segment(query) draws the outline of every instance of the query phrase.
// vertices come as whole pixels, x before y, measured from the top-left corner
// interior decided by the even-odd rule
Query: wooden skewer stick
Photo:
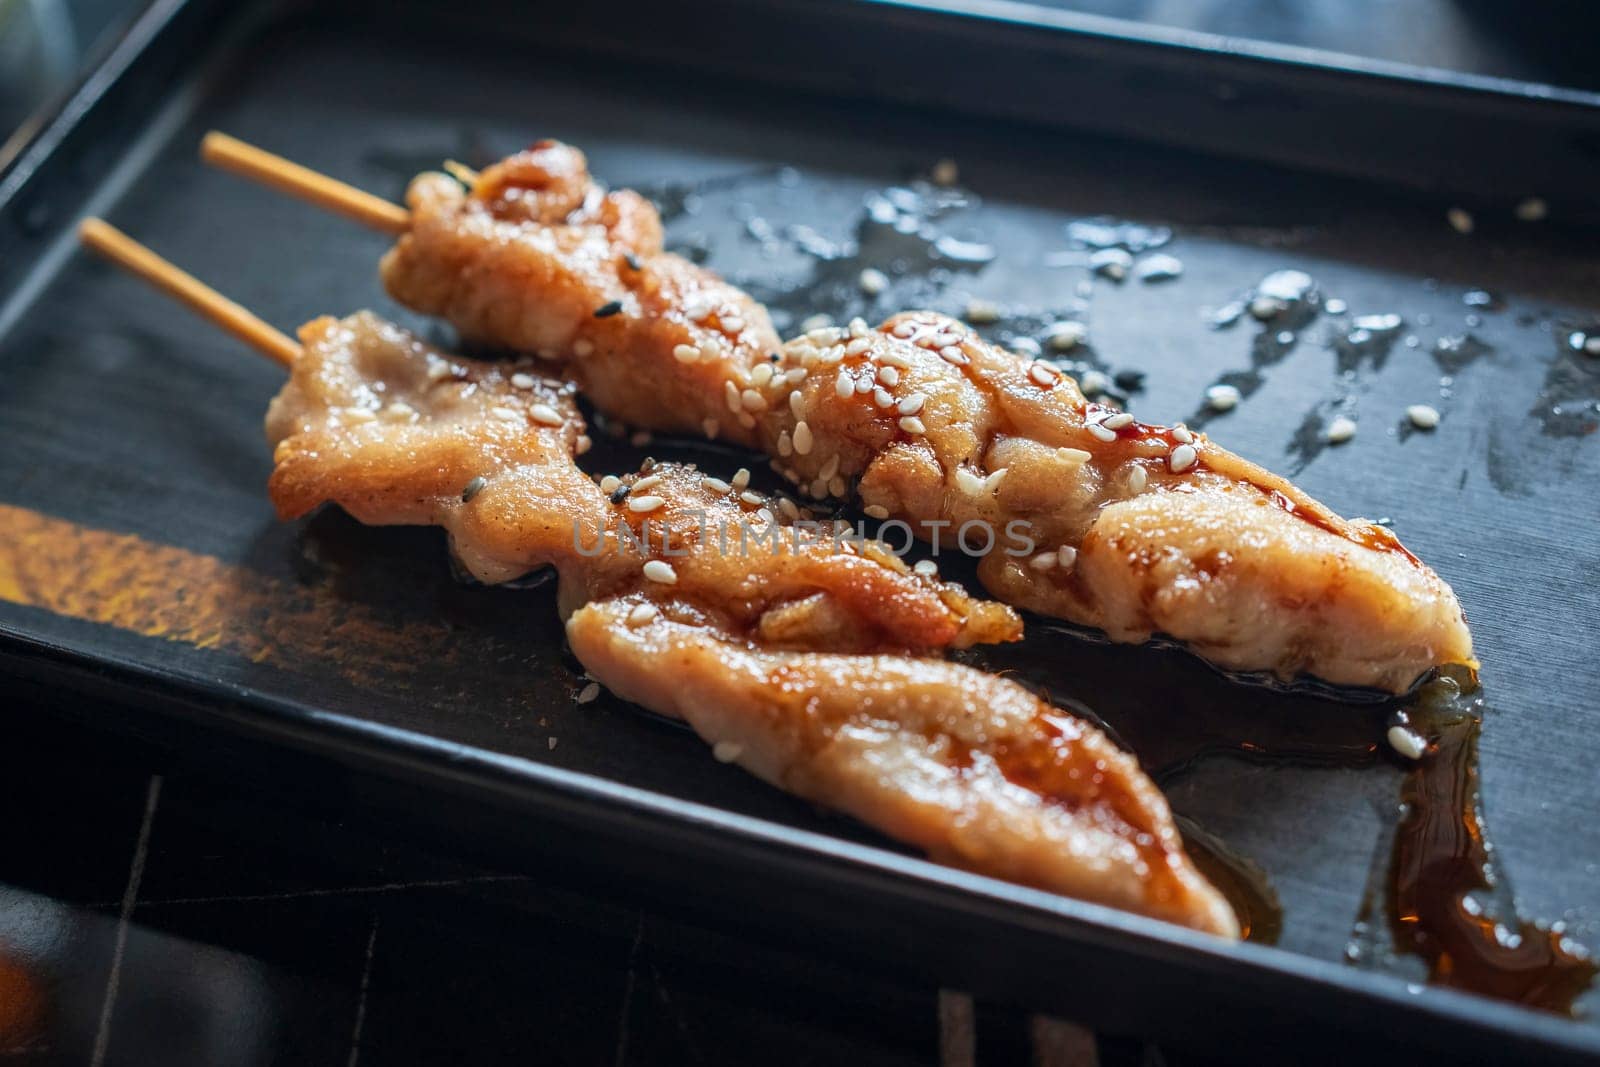
[[[292,366],[301,353],[301,345],[241,306],[182,270],[99,218],[88,217],[79,224],[80,241],[130,272],[182,302],[202,316],[286,368]]]
[[[207,163],[305,200],[377,230],[398,236],[410,228],[410,213],[403,207],[217,131],[211,131],[202,140],[201,157]]]

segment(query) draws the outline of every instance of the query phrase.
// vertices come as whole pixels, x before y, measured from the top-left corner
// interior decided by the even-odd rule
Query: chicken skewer
[[[202,148],[206,160],[399,235],[380,267],[387,290],[405,305],[447,318],[464,337],[535,355],[578,386],[607,415],[650,429],[697,433],[765,451],[802,496],[857,499],[870,517],[905,521],[921,537],[949,547],[965,527],[983,549],[979,578],[1001,600],[1135,642],[1166,634],[1222,667],[1401,692],[1434,665],[1475,662],[1466,623],[1452,589],[1379,525],[1343,519],[1296,487],[1182,427],[1157,427],[1093,402],[1052,365],[1000,350],[955,320],[927,312],[896,316],[873,330],[864,323],[812,332],[782,346],[761,306],[708,271],[662,250],[659,215],[631,190],[604,193],[590,180],[581,152],[546,141],[482,171],[420,175],[407,192],[409,211],[214,133]]]
[[[1016,637],[1015,615],[905,567],[879,544],[823,541],[730,554],[709,533],[732,527],[792,528],[781,502],[676,464],[660,464],[603,488],[573,462],[585,433],[569,386],[501,365],[450,356],[368,313],[307,323],[297,344],[95,219],[82,227],[83,241],[171,292],[287,367],[291,376],[266,416],[275,465],[268,490],[285,518],[332,501],[367,523],[432,523],[448,529],[456,553],[479,578],[496,582],[548,563],[559,575],[559,599],[574,652],[595,679],[649,709],[685,719],[719,755],[780,787],[854,816],[951,864],[1236,938],[1239,926],[1225,900],[1190,864],[1163,797],[1130,757],[1097,731],[1009,681],[929,655],[943,648]]]

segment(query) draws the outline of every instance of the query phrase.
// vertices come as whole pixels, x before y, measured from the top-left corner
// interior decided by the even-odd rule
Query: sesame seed
[[[889,350],[879,354],[878,361],[884,365],[893,367],[903,370],[908,369],[913,365],[909,359],[897,351]]]
[[[865,376],[855,381],[854,386],[854,391],[858,394],[864,395],[870,393],[874,387],[874,380],[869,376]]]
[[[577,695],[575,699],[576,703],[581,705],[591,703],[599,697],[601,690],[600,685],[596,682],[589,682]]]
[[[661,483],[662,479],[660,475],[651,474],[635,481],[632,485],[632,491],[636,493],[643,492]]]
[[[777,449],[781,457],[789,457],[793,452],[793,445],[791,436],[789,431],[785,430],[780,432],[777,442]]]
[[[761,507],[756,512],[754,516],[764,524],[770,525],[776,523],[776,518],[772,511],[766,507]]]
[[[752,506],[760,506],[764,504],[765,500],[761,495],[752,491],[746,490],[740,494],[739,499],[743,502]]]
[[[1406,407],[1406,415],[1409,421],[1418,429],[1429,430],[1436,428],[1439,424],[1441,416],[1437,409],[1429,405],[1417,404]]]
[[[731,481],[732,488],[738,489],[742,490],[748,486],[751,478],[751,473],[748,468],[741,467],[735,473]]]
[[[1062,545],[1057,550],[1057,562],[1059,567],[1064,570],[1073,568],[1077,560],[1078,551],[1075,547]]]
[[[814,436],[807,422],[802,420],[796,423],[793,433],[793,446],[796,453],[802,456],[809,455],[814,447]]]
[[[629,498],[627,506],[631,512],[642,513],[653,511],[664,505],[665,501],[663,497],[655,495],[634,495]]]
[[[889,286],[889,279],[882,271],[874,268],[868,268],[861,271],[858,279],[861,290],[869,296],[875,296],[882,293]]]
[[[788,521],[797,521],[800,517],[800,512],[798,507],[793,500],[786,496],[781,496],[777,498],[778,509]]]
[[[1356,434],[1359,425],[1353,420],[1344,416],[1337,416],[1329,423],[1325,435],[1326,440],[1331,444],[1340,444],[1350,441]]]
[[[887,519],[891,513],[885,506],[874,504],[864,506],[863,510],[865,514],[872,518],[880,520]]]
[[[1220,384],[1209,387],[1206,391],[1205,396],[1207,405],[1212,411],[1223,412],[1231,410],[1239,404],[1243,396],[1237,387],[1226,384]]]
[[[958,489],[967,496],[978,496],[984,488],[984,479],[965,467],[961,467],[956,470],[955,479]]]
[[[1099,440],[1106,443],[1115,442],[1118,436],[1112,431],[1097,423],[1089,423],[1085,425],[1089,433]]]
[[[923,409],[927,398],[925,394],[918,392],[909,395],[902,399],[897,406],[898,413],[902,415],[915,415]]]
[[[836,497],[842,497],[846,495],[848,487],[841,476],[834,476],[828,481],[827,486],[829,492]]]
[[[844,345],[832,345],[817,354],[817,360],[826,365],[835,365],[843,360],[845,353]]]
[[[1180,423],[1171,429],[1171,436],[1181,444],[1192,444],[1194,439],[1193,433],[1184,425]]]
[[[678,362],[686,364],[697,362],[701,359],[702,353],[700,348],[687,344],[677,344],[673,350],[673,356]]]
[[[937,576],[938,572],[937,564],[931,560],[920,560],[912,568],[915,573],[923,577],[931,578]],[[885,508],[885,516],[888,514]]]
[[[593,441],[591,437],[587,434],[581,434],[576,438],[575,445],[575,454],[581,456],[586,454],[592,449]]]
[[[786,375],[787,382],[792,386],[796,386],[805,380],[809,376],[809,371],[804,367],[796,367],[789,370]]]
[[[791,413],[797,420],[803,418],[805,413],[804,398],[797,389],[789,394],[789,405]]]
[[[1514,210],[1514,217],[1520,221],[1531,222],[1540,221],[1546,218],[1548,214],[1548,203],[1540,197],[1529,197],[1518,203]]]
[[[892,366],[886,365],[879,367],[877,374],[878,380],[888,387],[893,387],[899,385],[900,375],[899,370]]]
[[[510,380],[511,384],[516,388],[525,390],[534,388],[535,384],[535,379],[531,375],[520,372],[511,375]]]
[[[1057,554],[1053,552],[1046,552],[1033,556],[1028,565],[1033,569],[1042,571],[1051,569],[1057,566],[1058,560]]]
[[[635,447],[643,447],[653,442],[653,432],[646,430],[637,430],[629,436],[629,443]]]
[[[495,406],[490,408],[490,414],[495,417],[504,420],[516,420],[522,417],[516,410],[501,406]],[[557,422],[559,425],[559,416],[557,416]]]
[[[1452,207],[1447,211],[1446,216],[1449,225],[1457,232],[1464,235],[1472,233],[1475,227],[1474,217],[1467,211],[1459,207]]]
[[[1389,728],[1386,735],[1389,744],[1396,752],[1410,760],[1417,760],[1427,753],[1427,742],[1415,733],[1403,726],[1396,725]]]
[[[875,405],[880,408],[886,409],[895,405],[895,399],[888,391],[880,386],[874,389],[872,393]]]
[[[747,389],[742,392],[740,399],[743,409],[750,412],[757,412],[764,411],[769,407],[764,395],[754,389]]]
[[[957,163],[951,158],[941,158],[934,165],[930,172],[930,177],[934,184],[944,187],[954,186],[959,181],[959,172]]]
[[[1053,387],[1060,380],[1060,373],[1053,367],[1041,362],[1033,362],[1029,368],[1029,377],[1037,384],[1046,388]]]
[[[831,327],[833,322],[832,318],[825,314],[816,314],[807,318],[800,323],[800,333],[808,334]]]
[[[386,420],[393,421],[408,420],[417,413],[412,406],[402,401],[396,401],[389,404],[383,411],[383,415]]]
[[[841,462],[841,456],[835,452],[823,466],[818,473],[819,478],[824,480],[831,481],[838,474]]]
[[[752,380],[758,388],[763,388],[769,385],[773,379],[774,369],[770,363],[763,363],[756,366],[751,373]]]
[[[871,344],[870,339],[863,337],[856,337],[845,346],[844,353],[845,358],[861,355],[869,349]]]
[[[991,494],[997,491],[1008,472],[1008,468],[1002,467],[991,473],[985,478],[982,484],[984,491]]]
[[[599,481],[599,489],[608,496],[619,488],[621,484],[620,479],[614,475],[606,475]]]
[[[959,346],[951,345],[938,349],[940,357],[953,365],[964,366],[970,364],[970,359]]]
[[[741,410],[741,402],[740,391],[735,383],[730,380],[724,382],[725,404],[730,412],[736,413]]]
[[[436,382],[454,376],[455,372],[454,365],[444,361],[431,361],[428,366],[426,377],[429,382]]]
[[[529,410],[530,416],[537,422],[549,426],[562,426],[565,421],[562,415],[554,408],[548,404],[540,403],[532,406]]]
[[[626,621],[629,626],[636,628],[644,625],[652,621],[658,616],[659,612],[655,606],[650,604],[638,604],[630,611]]]
[[[850,335],[855,338],[863,338],[867,336],[869,332],[868,326],[865,320],[858,316],[852,318],[848,325],[848,330]]]
[[[756,421],[753,415],[748,412],[740,411],[737,415],[737,422],[742,428],[749,429],[755,427]]]
[[[909,339],[916,331],[916,327],[909,322],[903,321],[896,324],[890,331],[893,336],[900,339]]]
[[[904,416],[899,419],[898,424],[901,430],[907,433],[915,435],[925,434],[926,428],[922,420],[916,416]]]
[[[678,576],[674,568],[663,560],[650,560],[644,564],[642,571],[644,576],[648,580],[661,584],[671,585],[677,582]]]
[[[1062,321],[1053,324],[1047,329],[1046,340],[1051,349],[1058,352],[1071,351],[1087,339],[1087,329],[1082,323],[1074,321]]]
[[[723,330],[730,334],[738,334],[745,328],[745,322],[741,317],[735,316],[728,316],[720,320],[720,324]]]
[[[1102,420],[1101,425],[1110,430],[1118,430],[1132,425],[1135,420],[1131,414],[1124,412],[1120,412],[1109,416]]]
[[[720,763],[731,763],[737,760],[743,753],[744,747],[737,743],[729,741],[719,741],[714,745],[712,750],[714,758]]]
[[[462,492],[461,497],[463,503],[469,502],[484,489],[487,483],[483,476],[476,476],[467,483]]]
[[[1108,391],[1112,383],[1110,378],[1102,372],[1094,370],[1088,370],[1080,377],[1080,387],[1085,396],[1094,396],[1102,394]]]
[[[1082,464],[1092,459],[1092,454],[1085,450],[1067,447],[1059,447],[1055,450],[1057,458],[1065,462],[1076,464]]]
[[[1175,473],[1180,473],[1192,467],[1197,463],[1198,457],[1197,451],[1193,445],[1183,444],[1173,449],[1169,457],[1169,468]]]
[[[620,484],[609,495],[610,502],[614,505],[621,505],[631,491],[631,487],[625,484]]]
[[[1148,477],[1144,466],[1134,465],[1129,474],[1128,483],[1130,491],[1135,494],[1142,493],[1146,489]]]
[[[701,485],[708,490],[719,493],[726,493],[730,492],[732,487],[726,482],[720,479],[710,476],[702,477]]]
[[[701,426],[704,433],[707,438],[715,438],[718,434],[720,430],[720,424],[718,420],[714,418],[708,417],[702,420]]]
[[[613,300],[597,308],[593,313],[594,318],[605,318],[613,316],[621,312],[623,307],[620,301]]]
[[[837,396],[842,399],[848,399],[854,392],[854,382],[846,369],[840,368],[835,383],[835,391]]]
[[[973,299],[967,304],[963,317],[969,322],[976,324],[987,324],[999,321],[1002,315],[1000,308],[992,302],[979,299]]]

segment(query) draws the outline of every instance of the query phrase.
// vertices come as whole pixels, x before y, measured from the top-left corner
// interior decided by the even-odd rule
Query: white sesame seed
[[[1051,325],[1046,332],[1046,342],[1052,350],[1058,352],[1071,351],[1087,339],[1087,329],[1083,323],[1072,321],[1061,321]]]
[[[753,506],[762,506],[765,502],[765,498],[758,494],[752,491],[747,490],[740,493],[739,499],[744,503]]]
[[[778,509],[788,521],[797,521],[800,517],[800,513],[799,509],[792,499],[786,496],[781,496],[777,498]]]
[[[737,743],[729,741],[719,741],[714,745],[712,750],[714,758],[720,763],[731,763],[737,760],[743,753],[744,747]]]
[[[702,420],[701,426],[704,433],[707,438],[715,438],[718,434],[720,430],[720,424],[718,420],[714,418],[708,417]]]
[[[1087,423],[1086,428],[1091,435],[1103,442],[1109,443],[1117,441],[1117,435],[1112,431],[1097,423]]]
[[[726,482],[720,479],[710,476],[702,477],[701,485],[705,488],[713,492],[722,493],[726,493],[730,492],[732,487]]]
[[[596,682],[590,682],[576,695],[575,702],[578,704],[587,704],[592,702],[599,697],[601,690],[600,685]]]
[[[838,474],[841,463],[841,457],[838,453],[834,453],[818,472],[818,477],[824,480],[830,481]]]
[[[947,187],[955,185],[959,179],[959,172],[957,163],[951,158],[942,158],[935,163],[930,172],[931,179],[936,185]]]
[[[663,506],[666,500],[662,497],[657,495],[633,495],[628,498],[627,505],[630,512],[641,513],[653,511]]]
[[[777,449],[780,456],[786,458],[793,454],[793,447],[792,438],[789,431],[785,430],[780,432],[777,442]]]
[[[828,490],[834,497],[842,497],[846,495],[848,487],[842,477],[837,475],[828,480],[827,486]]]
[[[663,560],[650,560],[643,565],[643,575],[647,580],[661,584],[671,585],[677,582],[678,576],[674,568]]]
[[[516,388],[525,390],[534,388],[536,383],[533,376],[525,373],[518,372],[511,375],[510,380],[511,384]]]
[[[869,296],[875,296],[882,293],[889,286],[889,279],[882,271],[874,268],[868,268],[861,271],[858,279],[861,290]]]
[[[1548,203],[1540,197],[1529,197],[1518,203],[1514,210],[1514,216],[1520,221],[1531,222],[1540,221],[1546,218],[1548,214]]]
[[[895,406],[895,399],[888,391],[880,386],[873,390],[873,397],[875,405],[882,409],[886,409]]]
[[[1080,377],[1080,387],[1085,396],[1093,396],[1102,394],[1108,391],[1112,384],[1111,379],[1102,372],[1094,370],[1088,370]]]
[[[1181,444],[1173,449],[1169,457],[1169,468],[1175,473],[1180,473],[1187,470],[1195,465],[1198,459],[1198,453],[1193,445]]]
[[[1441,416],[1437,409],[1429,405],[1417,404],[1406,407],[1406,415],[1409,421],[1418,429],[1429,430],[1436,428],[1439,424]]]
[[[926,395],[920,392],[915,392],[901,399],[897,406],[898,413],[902,415],[914,415],[923,410],[927,399]]]
[[[1064,570],[1071,569],[1077,561],[1078,551],[1075,547],[1062,545],[1057,550],[1057,562],[1059,567]]]
[[[854,394],[854,383],[847,370],[840,368],[835,383],[835,391],[837,396],[842,399],[848,398]]]
[[[797,420],[803,418],[805,413],[804,396],[797,390],[789,394],[789,405],[791,413]]]
[[[901,321],[894,326],[890,331],[893,336],[900,339],[910,339],[916,332],[916,328],[912,323],[905,321]]]
[[[890,514],[889,510],[881,505],[874,504],[866,505],[863,509],[865,514],[872,518],[880,520],[887,519]]]
[[[642,626],[654,620],[659,614],[658,609],[650,604],[638,604],[630,611],[626,621],[629,626],[635,628]]]
[[[631,491],[635,493],[641,493],[660,484],[662,480],[661,476],[652,474],[637,480],[631,485]]]
[[[937,564],[931,560],[920,560],[912,568],[915,573],[923,577],[931,578],[937,576],[938,572]],[[883,509],[886,517],[887,515],[887,510]]]
[[[1359,425],[1353,420],[1344,416],[1337,416],[1330,422],[1325,433],[1326,440],[1331,444],[1340,444],[1350,441],[1356,434]]]
[[[490,414],[498,419],[507,420],[517,420],[523,418],[516,410],[501,406],[490,407]],[[561,421],[559,415],[555,415],[554,411],[545,405],[536,405],[534,410],[541,406],[550,411],[555,417],[555,422],[551,425],[559,425]]]
[[[959,346],[951,345],[938,349],[940,357],[953,365],[964,366],[970,364],[970,359]]]
[[[1057,458],[1067,463],[1080,464],[1087,462],[1092,458],[1092,454],[1085,450],[1067,447],[1059,447],[1055,450]]]
[[[755,517],[761,522],[767,525],[771,525],[776,523],[776,518],[772,511],[766,507],[760,507],[755,513]]]
[[[868,350],[871,344],[870,339],[863,337],[856,337],[849,342],[845,347],[844,352],[844,357],[852,357],[860,355]]]
[[[756,420],[752,414],[741,410],[736,416],[736,420],[740,426],[746,429],[750,429],[756,427]]]
[[[809,455],[814,445],[814,439],[811,429],[806,421],[802,420],[796,423],[793,433],[793,446],[796,453],[802,456]]]
[[[720,325],[723,330],[729,334],[736,335],[744,329],[745,323],[741,317],[735,316],[729,316],[720,320]]]
[[[887,365],[879,367],[877,374],[878,380],[886,386],[891,387],[898,386],[900,379],[900,373],[898,369],[892,366]]]
[[[774,375],[774,369],[771,363],[760,363],[751,372],[752,380],[756,387],[763,388],[770,384]]]
[[[867,336],[869,332],[869,328],[865,320],[858,316],[851,319],[848,325],[848,330],[851,337],[856,338],[863,338]]]
[[[762,394],[754,389],[745,389],[741,395],[741,404],[744,410],[751,412],[758,412],[765,411],[768,407],[768,402]]]
[[[881,364],[903,370],[908,369],[913,365],[909,359],[897,351],[888,350],[878,354],[878,360]]]
[[[608,495],[614,492],[621,484],[620,479],[613,475],[606,475],[599,481],[599,487],[603,493]]]
[[[410,420],[416,413],[415,409],[410,405],[402,401],[396,401],[389,404],[383,411],[384,418],[390,421]]]
[[[426,375],[428,381],[435,382],[454,376],[455,372],[454,365],[444,361],[433,361],[429,363]]]
[[[1134,465],[1129,474],[1128,483],[1130,491],[1134,494],[1142,493],[1147,486],[1147,472],[1143,466]]]
[[[817,331],[824,330],[832,326],[833,321],[831,317],[826,314],[818,313],[803,320],[800,324],[800,331],[804,334],[810,334]]]
[[[1037,384],[1046,388],[1050,388],[1057,384],[1061,376],[1055,368],[1042,362],[1035,362],[1030,365],[1028,372],[1030,378]]]
[[[990,301],[979,299],[973,299],[968,302],[963,317],[969,322],[976,324],[985,324],[997,322],[1002,316],[1001,310],[997,305]]]
[[[1417,760],[1427,753],[1427,744],[1425,740],[1404,726],[1396,725],[1389,728],[1386,736],[1389,744],[1396,752],[1410,760]]]
[[[957,487],[964,495],[976,497],[984,490],[984,479],[965,467],[961,467],[956,470],[955,479]]]
[[[724,382],[725,404],[729,411],[736,414],[741,410],[740,390],[733,381],[729,380]]]
[[[686,344],[677,344],[673,350],[673,356],[680,363],[688,364],[700,361],[702,354],[701,349],[695,346]]]
[[[731,484],[733,488],[742,490],[748,486],[751,478],[751,473],[748,468],[741,467],[735,473],[731,481]]]
[[[926,428],[922,420],[916,416],[904,416],[897,421],[901,430],[910,434],[917,435],[926,434]]]
[[[988,475],[983,482],[983,488],[986,493],[992,494],[996,492],[1008,473],[1008,467],[1001,467]]]
[[[1109,416],[1102,420],[1101,425],[1110,430],[1119,430],[1133,424],[1134,418],[1131,414],[1124,412],[1119,412]]]
[[[864,376],[854,382],[854,391],[858,394],[865,395],[871,392],[874,387],[874,380],[869,376]]]
[[[1467,211],[1459,207],[1452,207],[1447,211],[1446,216],[1449,225],[1457,232],[1464,235],[1472,233],[1475,227],[1474,217]]]
[[[575,441],[575,453],[580,456],[587,454],[592,449],[593,443],[592,438],[587,434],[580,434]]]
[[[1231,410],[1239,404],[1243,396],[1237,387],[1226,384],[1220,384],[1209,387],[1206,391],[1205,396],[1207,405],[1212,411],[1223,412]]]
[[[1193,433],[1184,425],[1180,423],[1171,429],[1171,436],[1181,444],[1192,444],[1194,440]]]
[[[1058,560],[1057,554],[1053,552],[1044,552],[1031,558],[1028,565],[1033,569],[1042,571],[1051,569],[1057,566]]]

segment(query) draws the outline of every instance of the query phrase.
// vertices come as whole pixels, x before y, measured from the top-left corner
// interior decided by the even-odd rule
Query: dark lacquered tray
[[[1417,983],[1416,959],[1355,966],[1343,959],[1394,827],[1402,765],[1382,750],[1339,760],[1245,758],[1237,749],[1260,722],[1275,735],[1380,737],[1383,710],[1235,685],[1177,652],[1103,647],[1040,624],[1026,646],[989,659],[1101,718],[1154,766],[1187,824],[1265,871],[1285,910],[1279,944],[1226,946],[1150,922],[934,866],[713,762],[693,735],[607,698],[583,706],[548,588],[486,590],[455,581],[435,531],[366,529],[333,512],[279,525],[265,499],[260,417],[280,372],[75,248],[71,224],[96,211],[279,325],[367,306],[437,334],[387,301],[374,278],[384,239],[199,166],[199,135],[218,127],[387,196],[445,157],[479,164],[547,134],[582,145],[602,178],[650,191],[667,209],[671,242],[754,289],[792,322],[811,310],[870,314],[856,283],[865,205],[950,157],[975,198],[936,219],[941,234],[996,250],[993,261],[910,271],[883,300],[959,311],[971,296],[1003,304],[1002,336],[1065,314],[1087,319],[1097,370],[1145,375],[1129,404],[1156,421],[1192,417],[1207,386],[1230,375],[1253,391],[1209,431],[1347,513],[1383,516],[1456,587],[1474,625],[1492,709],[1482,741],[1484,799],[1499,857],[1527,914],[1568,921],[1581,941],[1600,908],[1600,731],[1593,640],[1600,363],[1571,350],[1567,337],[1600,319],[1593,197],[1571,169],[1600,124],[1583,95],[1213,48],[1207,40],[1143,39],[1013,4],[966,13],[884,4],[609,6],[603,11],[447,10],[423,4],[240,7],[197,0],[157,4],[0,182],[0,533],[0,653],[5,671],[106,700],[50,707],[242,766],[294,756],[383,795],[395,813],[556,877],[665,902],[724,924],[1117,1028],[1214,1044],[1231,1056],[1337,1056],[1374,1047],[1593,1057],[1599,1028]],[[1248,319],[1218,330],[1205,318],[1278,268],[1305,269],[1353,314],[1396,313],[1407,321],[1392,345],[1343,355],[1327,314],[1282,345]],[[1100,215],[1172,227],[1176,281],[1092,282],[1063,225]],[[656,442],[601,449],[597,464],[704,452]],[[1343,410],[1360,415],[1355,441],[1318,449],[1316,427]],[[1434,403],[1445,416],[1435,433],[1408,432],[1401,412],[1410,403]],[[1534,194],[1549,200],[1550,219],[1518,222],[1513,207]],[[1470,236],[1446,223],[1451,206],[1474,215]]]

